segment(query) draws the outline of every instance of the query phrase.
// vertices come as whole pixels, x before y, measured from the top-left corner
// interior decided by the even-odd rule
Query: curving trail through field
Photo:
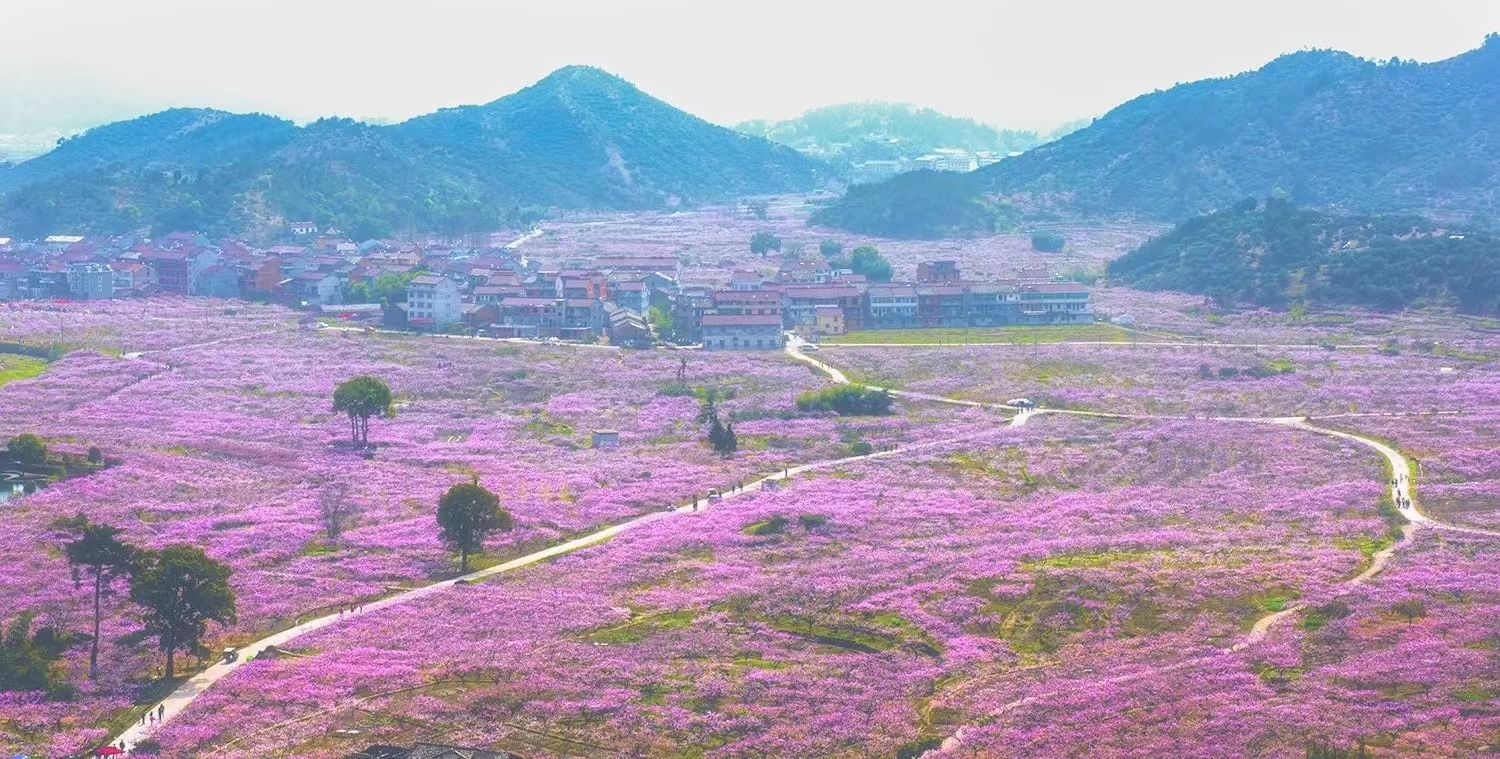
[[[693,513],[709,505],[706,501],[697,501],[665,511],[651,513],[495,566],[400,593],[363,606],[359,612],[332,614],[316,618],[263,638],[240,649],[241,657],[230,663],[220,661],[189,678],[157,705],[164,717],[152,725],[135,725],[113,738],[109,743],[133,747],[189,706],[197,697],[256,655],[342,621],[425,598],[460,583],[474,582],[605,542],[620,533],[662,519]],[[1403,530],[1403,540],[1373,555],[1369,568],[1345,583],[1353,588],[1376,575],[1419,526],[1500,538],[1500,532],[1440,523],[1417,509],[1411,495],[1409,478],[1398,476],[1392,484],[1392,497],[1409,521]],[[969,435],[792,467],[754,481],[718,498],[730,499],[758,491],[800,473],[854,462],[884,458],[963,442],[994,434],[993,426]],[[1017,409],[1006,404],[954,399],[935,395],[863,385],[901,398],[966,407],[1001,410],[1014,413],[1007,426],[1020,426],[1037,416],[1047,414],[1122,419],[1191,419],[1195,417],[1118,414],[1057,409]],[[1384,456],[1395,474],[1410,472],[1409,462],[1400,452],[1380,442],[1351,433],[1314,426],[1304,417],[1197,417],[1209,420],[1281,425],[1292,429],[1343,438],[1371,447]],[[837,384],[853,384],[842,371],[804,352],[805,342],[791,336],[784,350],[790,357],[818,369]],[[1248,635],[1223,653],[1238,651],[1258,641],[1278,622],[1303,610],[1299,603],[1257,621]],[[1109,682],[1120,682],[1192,665],[1196,659],[1153,670],[1123,674]],[[1032,696],[1003,706],[997,714],[1067,691],[1061,690]],[[962,745],[962,728],[943,742],[942,751]],[[1184,347],[1235,347],[1229,345],[1185,343]],[[200,344],[208,345],[252,336],[246,335]],[[182,346],[170,350],[198,347]]]
[[[1417,508],[1410,481],[1410,461],[1396,449],[1377,440],[1352,433],[1313,425],[1306,417],[1197,417],[1212,421],[1272,424],[1310,433],[1345,439],[1373,449],[1385,459],[1392,476],[1390,496],[1408,522],[1401,528],[1401,539],[1374,554],[1365,570],[1342,584],[1341,595],[1367,582],[1383,570],[1398,549],[1408,544],[1418,528],[1426,527],[1480,536],[1500,537],[1500,532],[1449,524],[1434,519]],[[1297,603],[1259,619],[1242,639],[1220,653],[1227,654],[1240,651],[1262,640],[1276,624],[1305,610],[1306,603]],[[1019,412],[1012,423],[1023,424],[1030,418],[1043,414],[1067,415],[1122,419],[1162,419],[1187,420],[1195,417],[1106,413],[1055,409],[1028,409]],[[822,371],[836,384],[853,384],[842,371],[804,353],[805,343],[792,337],[786,347],[787,354]],[[1145,677],[1183,669],[1203,661],[1207,657],[1195,657],[1171,665],[1129,672],[1104,680],[1111,684],[1128,682]],[[877,390],[884,390],[895,396],[918,400],[966,406],[1012,408],[1001,404],[983,403],[862,385]],[[1075,691],[1075,687],[1064,687],[1004,704],[987,717],[994,717],[1024,706]],[[939,747],[922,755],[934,757],[962,746],[964,728],[960,728]],[[1341,416],[1398,416],[1388,412]],[[1443,415],[1460,413],[1456,411],[1425,412]]]
[[[994,434],[1000,427],[991,427],[966,435],[904,446],[862,455],[827,460],[788,468],[761,478],[710,500],[699,500],[664,511],[649,513],[586,535],[491,567],[410,590],[364,605],[356,612],[341,612],[316,618],[262,638],[239,649],[240,657],[232,662],[219,661],[186,680],[153,708],[161,710],[162,718],[153,724],[138,724],[111,738],[110,744],[133,747],[187,708],[203,693],[251,659],[270,648],[282,646],[308,633],[391,607],[411,603],[460,584],[478,581],[602,543],[628,530],[667,518],[695,513],[716,501],[736,498],[765,489],[769,483],[777,483],[802,473],[857,462],[891,457],[968,441]],[[1011,420],[1010,425],[1024,424],[1026,415],[1018,415]]]

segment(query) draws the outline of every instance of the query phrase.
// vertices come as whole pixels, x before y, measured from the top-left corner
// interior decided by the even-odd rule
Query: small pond
[[[29,494],[46,487],[48,483],[45,478],[34,474],[11,470],[12,471],[0,471],[0,503]]]

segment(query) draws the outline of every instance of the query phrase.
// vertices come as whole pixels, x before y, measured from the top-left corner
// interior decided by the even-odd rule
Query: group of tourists
[[[1391,484],[1395,490],[1395,498],[1397,506],[1402,509],[1408,509],[1412,508],[1412,502],[1409,496],[1405,495],[1403,491],[1408,481],[1408,477],[1406,473],[1402,473],[1391,480]]]

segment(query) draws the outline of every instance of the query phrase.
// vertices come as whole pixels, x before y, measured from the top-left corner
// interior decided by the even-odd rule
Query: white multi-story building
[[[113,297],[114,283],[114,273],[108,265],[101,263],[76,263],[69,266],[67,274],[68,291],[72,297],[86,300],[107,299]]]
[[[974,156],[965,150],[956,148],[940,148],[915,160],[917,168],[941,171],[966,172],[976,169],[978,165]]]
[[[413,278],[408,287],[408,322],[411,326],[437,329],[461,322],[463,313],[458,284],[449,278],[435,275],[423,275]]]

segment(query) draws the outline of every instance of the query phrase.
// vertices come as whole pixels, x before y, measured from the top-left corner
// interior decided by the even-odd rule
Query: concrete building
[[[779,350],[785,345],[781,318],[773,315],[752,315],[706,314],[701,317],[702,346],[706,350]]]
[[[408,324],[417,328],[440,329],[460,322],[463,315],[461,300],[457,283],[446,277],[434,275],[420,275],[411,280],[408,287]]]
[[[866,293],[867,309],[867,327],[874,329],[899,328],[913,328],[921,325],[918,319],[918,298],[916,284],[876,284],[869,286]]]
[[[108,265],[100,263],[74,263],[69,266],[67,273],[68,290],[71,297],[90,300],[112,298],[114,289],[113,272]]]

